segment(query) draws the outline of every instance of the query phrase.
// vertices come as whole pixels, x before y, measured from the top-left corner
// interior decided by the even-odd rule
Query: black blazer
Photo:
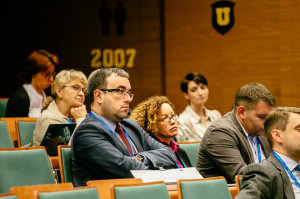
[[[30,104],[30,100],[28,95],[23,86],[18,89],[10,96],[8,101],[7,104],[6,113],[6,117],[28,117]]]

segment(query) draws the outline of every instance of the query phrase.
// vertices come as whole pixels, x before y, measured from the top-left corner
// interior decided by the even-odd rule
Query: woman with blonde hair
[[[87,78],[83,72],[76,70],[72,69],[70,70],[63,70],[58,73],[55,78],[51,85],[51,93],[53,97],[49,97],[46,102],[41,115],[37,120],[36,125],[34,132],[33,143],[34,146],[39,146],[45,134],[49,124],[61,124],[76,123],[78,126],[85,117],[87,113],[86,106],[84,105],[85,97],[87,93],[86,87],[87,85]]]
[[[143,129],[149,134],[159,141],[167,145],[172,149],[175,154],[177,158],[177,164],[176,162],[178,168],[192,167],[189,159],[185,151],[179,147],[179,146],[172,138],[176,136],[178,131],[177,120],[177,116],[174,111],[174,106],[166,96],[153,96],[148,98],[136,106],[131,113],[130,118],[136,120]]]

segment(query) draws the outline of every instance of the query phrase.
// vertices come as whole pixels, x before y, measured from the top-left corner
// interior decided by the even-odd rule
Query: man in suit
[[[300,198],[300,108],[288,107],[279,107],[270,112],[270,113],[267,117],[264,125],[267,139],[272,147],[273,151],[269,158],[260,164],[250,164],[245,171],[243,178],[242,188],[241,192],[237,195],[237,199],[241,198],[254,199],[258,198],[279,199],[285,198],[289,199]]]
[[[90,97],[91,107],[91,111],[76,129],[72,141],[72,154],[73,180],[74,186],[85,186],[87,181],[91,180],[102,179],[128,178],[133,177],[130,170],[158,169],[159,167],[170,168],[176,168],[176,157],[172,150],[167,146],[157,141],[146,133],[134,120],[126,118],[129,110],[129,105],[133,98],[128,73],[121,69],[115,68],[103,68],[105,69],[96,70],[89,75],[87,87]]]
[[[255,162],[258,163],[267,158],[271,153],[271,149],[264,135],[264,123],[266,115],[272,110],[275,104],[275,100],[271,93],[261,84],[257,83],[250,83],[240,88],[235,95],[235,100],[233,110],[211,124],[206,131],[199,148],[196,167],[203,177],[224,176],[228,183],[234,183],[235,176],[242,174],[248,164]]]

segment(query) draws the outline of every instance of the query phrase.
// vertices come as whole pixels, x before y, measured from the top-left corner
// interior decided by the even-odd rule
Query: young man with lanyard
[[[265,125],[266,136],[273,150],[272,155],[266,160],[265,160],[260,164],[250,164],[247,168],[244,174],[243,179],[242,189],[236,198],[245,198],[249,199],[253,198],[276,198],[280,199],[285,198],[289,199],[300,198],[300,108],[288,107],[279,107],[270,112],[270,113],[267,117],[264,125]]]
[[[266,115],[272,110],[275,104],[275,100],[273,96],[262,84],[256,83],[250,83],[240,88],[235,95],[235,100],[233,110],[211,124],[206,131],[204,136],[200,144],[196,166],[201,175],[205,177],[224,176],[228,183],[235,183],[235,175],[241,175],[249,163],[258,163],[267,158],[271,154],[271,149],[264,135],[264,123]]]
[[[74,186],[85,186],[87,181],[91,180],[125,178],[133,177],[130,171],[131,170],[159,169],[159,167],[170,168],[176,168],[176,157],[172,150],[167,146],[159,142],[146,133],[134,120],[126,118],[129,110],[129,105],[133,98],[128,73],[121,69],[115,68],[105,68],[92,72],[88,80],[88,89],[91,105],[91,111],[76,129],[73,136],[72,143],[72,154],[73,180]]]

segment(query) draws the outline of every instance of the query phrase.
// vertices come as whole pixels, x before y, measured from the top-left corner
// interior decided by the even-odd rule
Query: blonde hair
[[[72,69],[69,70],[63,70],[58,73],[55,77],[51,85],[51,93],[53,97],[49,97],[46,100],[43,110],[47,109],[47,108],[53,99],[54,96],[54,99],[57,97],[55,89],[58,87],[62,88],[63,87],[70,82],[74,81],[78,81],[84,85],[84,88],[86,88],[87,84],[87,78],[84,73],[78,70]]]
[[[161,111],[161,106],[166,103],[170,105],[174,111],[174,106],[169,99],[165,96],[159,96],[155,95],[155,96],[150,97],[140,103],[135,107],[130,115],[130,118],[136,120],[137,122],[148,134],[153,135],[157,135],[158,131],[157,125]]]

